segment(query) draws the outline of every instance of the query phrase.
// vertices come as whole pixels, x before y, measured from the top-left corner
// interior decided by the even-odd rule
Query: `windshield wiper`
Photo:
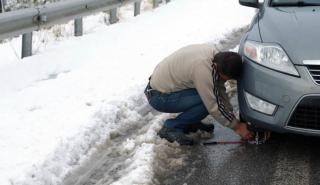
[[[271,5],[271,6],[275,7],[282,6],[296,6],[300,7],[309,6],[320,6],[320,4],[318,3],[312,3],[301,1],[296,1],[298,2],[288,3],[289,2],[283,3],[279,2],[279,3],[272,2]]]

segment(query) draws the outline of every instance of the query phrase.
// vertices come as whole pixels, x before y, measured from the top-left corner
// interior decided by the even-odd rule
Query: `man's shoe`
[[[198,130],[208,132],[213,132],[214,130],[214,125],[212,124],[205,124],[201,122],[197,122],[199,123],[195,123],[187,125],[187,127],[183,129],[184,133],[188,134],[192,132],[197,132]]]
[[[172,142],[176,141],[177,142],[181,145],[193,145],[194,143],[193,139],[190,138],[185,135],[183,131],[176,129],[170,128],[166,128],[164,125],[161,130],[158,133],[159,137],[168,140],[166,141]]]

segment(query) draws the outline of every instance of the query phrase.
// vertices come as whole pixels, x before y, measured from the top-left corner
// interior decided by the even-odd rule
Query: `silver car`
[[[240,44],[239,53],[243,57],[244,67],[244,71],[242,76],[238,83],[238,88],[240,115],[242,119],[249,122],[256,127],[279,132],[290,132],[299,133],[307,135],[316,135],[320,136],[320,0],[266,0],[262,3],[257,0],[239,0],[240,4],[246,6],[254,7],[258,9],[257,13],[253,19],[249,29],[242,39]]]

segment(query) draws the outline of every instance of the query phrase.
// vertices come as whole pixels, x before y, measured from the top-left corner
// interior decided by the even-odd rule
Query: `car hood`
[[[263,42],[269,42],[276,43],[280,44],[294,64],[303,64],[303,60],[318,60],[320,66],[320,7],[270,7],[264,10],[259,20],[259,24],[261,37]]]

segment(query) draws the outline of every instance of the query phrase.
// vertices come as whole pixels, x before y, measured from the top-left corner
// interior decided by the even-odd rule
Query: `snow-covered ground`
[[[100,149],[107,149],[123,161],[120,171],[109,173],[118,177],[111,177],[104,173],[110,179],[104,184],[156,184],[154,177],[156,173],[171,165],[182,163],[183,155],[179,153],[179,147],[159,139],[156,134],[163,120],[171,115],[157,113],[149,107],[143,95],[143,90],[148,78],[156,64],[167,55],[185,45],[197,43],[217,43],[229,33],[248,24],[254,13],[253,9],[242,7],[234,0],[174,0],[152,11],[149,4],[144,5],[145,9],[139,17],[133,17],[132,6],[122,8],[121,23],[105,26],[105,14],[99,14],[85,19],[85,35],[81,37],[72,37],[72,22],[60,29],[59,34],[65,36],[58,39],[47,35],[57,33],[53,30],[36,33],[34,51],[37,55],[19,60],[19,38],[0,45],[1,60],[0,68],[0,185],[14,184],[47,185],[61,184],[62,180]],[[167,153],[177,154],[168,158]]]

